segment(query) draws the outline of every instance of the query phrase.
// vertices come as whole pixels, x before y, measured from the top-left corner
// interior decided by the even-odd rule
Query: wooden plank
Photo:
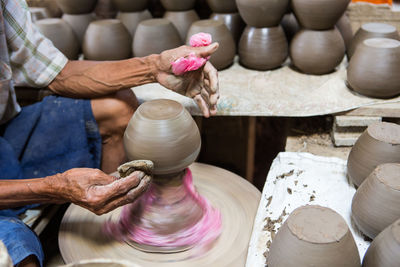
[[[382,118],[377,116],[353,116],[349,115],[351,116],[335,116],[334,118],[334,122],[335,126],[342,127],[361,127],[365,126],[366,127],[373,123],[382,121]]]
[[[396,118],[400,118],[400,102],[396,103],[392,103],[376,105],[373,105],[361,107],[351,111],[344,113],[347,116],[364,116],[379,117]]]

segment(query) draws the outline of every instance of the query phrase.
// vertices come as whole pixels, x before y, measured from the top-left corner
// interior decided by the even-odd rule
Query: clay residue
[[[291,196],[292,192],[292,189],[288,187],[287,190],[287,191]]]
[[[315,199],[316,197],[313,193],[310,197],[309,202],[313,202]]]
[[[269,196],[271,197],[267,198],[268,202],[267,203],[266,208],[269,207],[270,203],[271,204],[273,197],[274,196]]]
[[[274,238],[277,231],[276,226],[277,224],[281,225],[283,221],[283,218],[288,214],[286,211],[286,207],[285,207],[281,214],[277,219],[273,220],[269,217],[265,218],[266,223],[263,229],[265,231],[266,231],[270,232],[271,236],[271,240],[273,240],[273,236]]]
[[[284,173],[280,175],[276,176],[276,179],[284,179],[284,178],[292,176],[294,174],[294,170],[293,168],[290,172]]]
[[[369,126],[367,130],[369,134],[371,137],[380,141],[394,145],[400,145],[400,125],[393,123],[383,122],[379,122],[373,124]]]

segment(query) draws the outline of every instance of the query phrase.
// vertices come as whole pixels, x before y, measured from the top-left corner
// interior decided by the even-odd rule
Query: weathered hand
[[[195,71],[188,72],[178,76],[173,74],[171,63],[182,57],[186,57],[193,53],[198,57],[206,58],[212,55],[218,48],[218,42],[204,47],[196,47],[182,46],[178,48],[162,52],[157,63],[157,72],[155,76],[158,82],[165,87],[183,95],[193,98],[206,118],[217,113],[217,102],[219,98],[219,92],[218,75],[217,71],[209,61],[201,68]]]

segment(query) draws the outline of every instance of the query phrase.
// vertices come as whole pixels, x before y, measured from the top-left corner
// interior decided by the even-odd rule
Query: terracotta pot
[[[347,169],[348,176],[355,185],[360,186],[362,183],[379,164],[387,163],[400,162],[400,125],[395,124],[393,123],[381,122],[370,125],[364,133],[362,134],[353,147],[348,158]]]
[[[148,4],[148,0],[113,0],[113,3],[116,8],[121,12],[137,12],[142,11],[146,9]]]
[[[283,30],[281,26],[269,28],[258,28],[247,26],[241,38],[239,45],[239,58],[241,64],[249,68],[259,70],[269,70],[274,69],[282,65],[288,56],[288,44]]]
[[[31,15],[32,22],[35,22],[42,19],[48,18],[50,17],[49,13],[47,9],[43,7],[29,7],[29,11]]]
[[[351,44],[353,37],[353,32],[350,20],[346,14],[344,14],[339,20],[336,25],[336,26],[340,32],[344,40],[346,48],[346,50],[348,50]]]
[[[63,13],[72,14],[84,14],[93,12],[97,2],[97,0],[56,0],[59,7],[63,12]]]
[[[140,22],[136,30],[132,48],[133,52],[136,57],[143,57],[152,54],[159,54],[165,50],[172,49],[178,47],[183,44],[177,30],[174,26],[169,20],[165,19],[151,19]]]
[[[189,40],[191,36],[197,33],[202,32],[208,33],[212,35],[213,42],[218,42],[220,46],[218,50],[211,56],[210,62],[219,70],[226,68],[232,64],[233,62],[236,51],[236,45],[231,33],[223,22],[218,20],[201,20],[192,24],[188,32],[187,37],[186,44],[190,45],[189,44]]]
[[[177,29],[183,43],[185,42],[187,35],[187,33],[189,29],[193,22],[197,21],[200,19],[195,10],[190,10],[188,11],[179,11],[175,12],[171,11],[167,11],[164,16],[164,18],[170,20],[172,23]]]
[[[274,27],[279,25],[283,17],[287,10],[289,4],[289,0],[236,0],[237,6],[240,14],[247,25],[260,28],[267,27]]]
[[[167,11],[184,11],[193,9],[195,5],[196,0],[161,0],[161,3]]]
[[[292,9],[296,16],[300,24],[304,27],[308,29],[319,30],[327,30],[333,28],[338,21],[344,13],[347,7],[351,0],[292,0],[291,5]]]
[[[293,211],[278,232],[273,241],[269,251],[269,255],[267,261],[268,267],[295,267],[316,266],[337,267],[335,266],[348,267],[360,267],[360,258],[356,244],[352,235],[344,219],[337,213],[331,209],[319,206],[303,206]]]
[[[400,37],[397,30],[394,26],[386,24],[380,23],[366,23],[361,26],[354,36],[348,49],[347,54],[350,59],[355,52],[359,44],[363,43],[364,40],[372,38],[386,38],[400,40]]]
[[[78,58],[80,46],[78,41],[72,29],[64,20],[57,18],[49,18],[40,20],[35,23],[39,29],[41,33],[53,42],[54,46],[60,50],[67,58],[72,60]]]
[[[85,59],[94,60],[119,60],[126,59],[131,57],[131,47],[132,39],[128,31],[122,23],[121,21],[114,19],[110,19],[106,20],[100,20],[91,22],[84,36],[83,45],[83,51]]]
[[[135,12],[120,12],[118,13],[116,18],[120,20],[128,30],[133,38],[134,35],[137,27],[141,21],[147,20],[153,18],[148,10],[143,10],[145,11]]]
[[[364,257],[363,262],[363,267],[375,267],[396,266],[400,266],[400,220],[398,220],[388,227],[377,236],[373,241],[367,251]]]
[[[288,40],[290,42],[296,34],[301,28],[296,18],[293,13],[288,13],[290,14],[285,14],[281,22],[281,26],[282,26],[285,33],[286,37]]]
[[[234,0],[207,0],[207,2],[209,6],[214,13],[236,13],[237,11],[236,1]]]
[[[378,166],[367,178],[358,189],[353,198],[352,205],[352,217],[358,228],[367,236],[373,239],[383,230],[400,218],[400,164],[398,163],[386,163]]]
[[[124,135],[124,145],[128,160],[146,159],[154,162],[154,174],[158,175],[178,173],[188,167],[195,160],[199,153],[201,145],[200,134],[196,124],[190,114],[180,103],[170,100],[163,99],[150,101],[140,105],[128,125]]]
[[[218,13],[215,13],[211,14],[210,19],[219,20],[223,22],[227,27],[230,31],[234,39],[237,45],[239,41],[245,27],[245,24],[241,17],[239,13],[224,13],[226,14]]]
[[[95,20],[95,17],[93,13],[88,13],[90,14],[79,14],[75,15],[69,14],[63,14],[62,19],[68,23],[71,27],[79,42],[80,46],[82,46],[83,40],[84,35],[90,23]]]
[[[382,38],[366,39],[363,44],[360,44],[350,61],[347,73],[347,78],[348,84],[354,91],[367,96],[378,98],[388,98],[396,96],[400,94],[400,75],[392,75],[400,70],[400,41],[392,39]]]

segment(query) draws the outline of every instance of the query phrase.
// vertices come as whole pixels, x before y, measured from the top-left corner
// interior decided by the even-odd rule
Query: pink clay
[[[192,35],[189,42],[192,47],[199,47],[206,46],[210,45],[212,41],[212,37],[210,34],[201,32],[196,34]]]
[[[198,69],[202,67],[207,61],[207,59],[199,57],[198,57],[193,53],[186,57],[182,57],[179,59],[172,63],[172,69],[174,74],[177,75],[181,75],[189,71],[193,71]]]

